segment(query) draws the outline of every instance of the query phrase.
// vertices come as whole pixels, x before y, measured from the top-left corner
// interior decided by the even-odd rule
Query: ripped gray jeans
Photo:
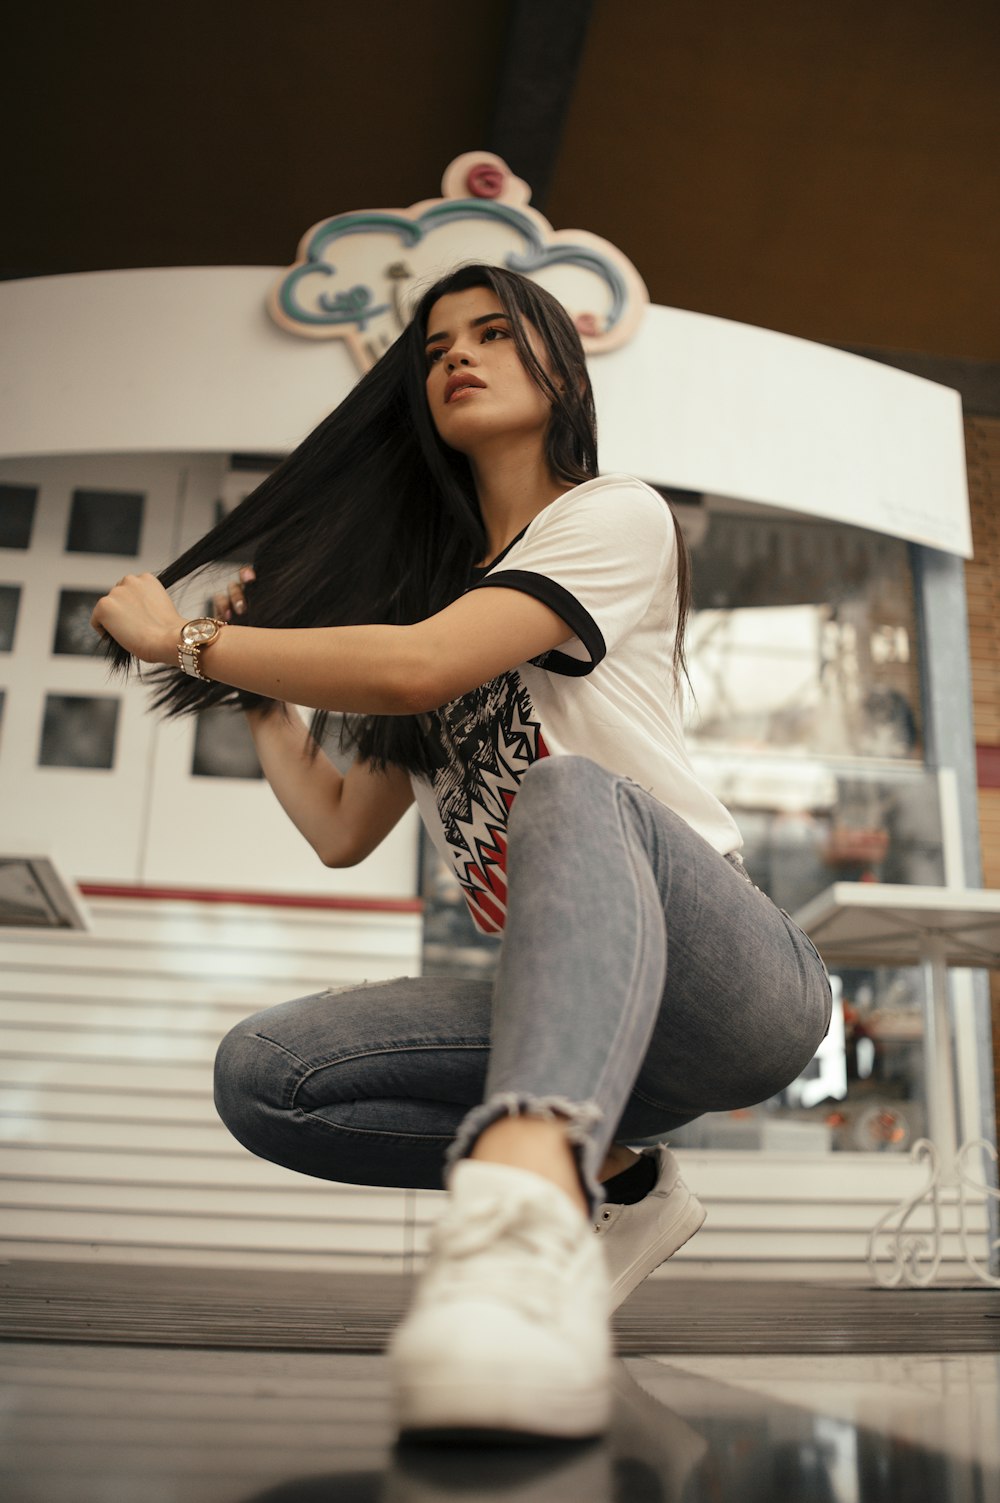
[[[632,782],[580,757],[558,755],[529,768],[511,811],[508,865],[508,916],[496,981],[414,977],[335,990],[281,1004],[245,1019],[221,1042],[216,1061],[216,1108],[233,1135],[256,1155],[306,1174],[351,1184],[441,1189],[447,1165],[470,1152],[478,1135],[502,1115],[516,1110],[565,1117],[586,1193],[595,1211],[604,1198],[596,1176],[611,1144],[658,1140],[702,1113],[743,1107],[765,1100],[791,1082],[807,1065],[830,1024],[831,990],[825,967],[809,938],[750,881],[738,857],[722,857],[680,817]]]

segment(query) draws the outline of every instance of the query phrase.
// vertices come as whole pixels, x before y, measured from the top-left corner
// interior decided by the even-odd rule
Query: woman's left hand
[[[176,666],[179,636],[186,619],[178,613],[167,591],[153,574],[145,573],[140,575],[127,575],[98,601],[91,618],[91,625],[96,631],[111,636],[127,651],[145,663]]]

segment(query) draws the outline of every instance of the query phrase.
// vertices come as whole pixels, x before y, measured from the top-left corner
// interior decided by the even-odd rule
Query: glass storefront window
[[[693,602],[686,647],[692,693],[688,700],[688,737],[693,747],[918,761],[922,757],[915,614],[907,543],[823,521],[723,511],[713,497],[701,504],[697,540],[692,540]],[[690,507],[677,508],[683,524]]]
[[[908,545],[898,540],[829,522],[770,513],[734,501],[673,497],[692,555],[693,601],[687,643],[690,680],[686,730],[696,769],[734,815],[744,838],[743,857],[755,880],[781,908],[792,914],[835,881],[939,885],[944,878],[937,780],[923,767],[917,631]],[[672,1135],[678,1147],[794,1151],[906,1151],[925,1129],[923,1053],[924,986],[919,970],[876,969],[835,973],[831,1031],[808,1070],[775,1099],[744,1111],[706,1115]]]
[[[945,881],[936,775],[915,764],[744,756],[736,758],[701,752],[693,757],[699,775],[731,809],[744,838],[743,856],[754,879],[779,907],[792,914],[834,882],[859,881],[938,885]],[[670,1140],[679,1147],[813,1152],[832,1151],[905,1152],[926,1130],[923,1058],[925,985],[918,969],[841,970],[832,976],[834,1006],[830,1032],[808,1069],[780,1095],[758,1106],[734,1112],[707,1114],[675,1132]]]
[[[779,758],[744,753],[739,757],[695,751],[691,758],[700,778],[731,811],[743,836],[743,857],[755,880],[779,906],[793,912],[837,880],[937,885],[944,881],[938,789],[935,775],[919,765],[876,761]]]

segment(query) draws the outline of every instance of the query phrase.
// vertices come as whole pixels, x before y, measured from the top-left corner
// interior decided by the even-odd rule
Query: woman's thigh
[[[429,977],[409,978],[334,990],[284,1003],[246,1018],[221,1042],[216,1061],[215,1086],[218,1113],[237,1139],[259,1156],[305,1173],[342,1182],[410,1188],[441,1188],[444,1154],[466,1112],[482,1100],[490,1043],[490,981]]]
[[[651,840],[651,859],[663,894],[667,950],[666,980],[653,1034],[620,1124],[619,1139],[666,1131],[707,1111],[735,1109],[762,1101],[785,1087],[807,1066],[828,1028],[831,1009],[830,982],[815,946],[788,916],[675,815],[665,810],[658,838]]]

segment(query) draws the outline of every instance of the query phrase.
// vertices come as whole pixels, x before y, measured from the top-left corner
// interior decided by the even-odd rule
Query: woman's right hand
[[[253,567],[248,565],[241,568],[237,578],[231,581],[226,590],[213,597],[213,607],[216,617],[227,622],[246,613],[247,604],[243,587],[257,578]]]

